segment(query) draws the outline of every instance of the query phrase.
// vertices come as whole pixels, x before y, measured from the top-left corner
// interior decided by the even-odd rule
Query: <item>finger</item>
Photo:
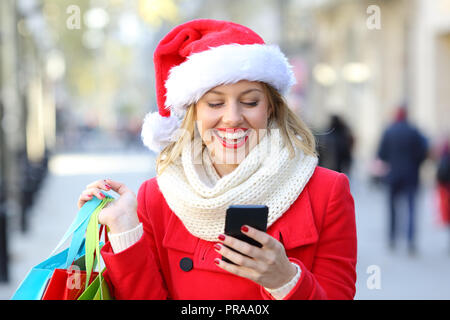
[[[227,246],[233,248],[233,249],[250,257],[253,258],[257,259],[262,257],[263,253],[261,249],[244,241],[235,238],[231,236],[228,236],[222,235],[219,237],[219,241],[221,241]]]
[[[99,199],[101,200],[105,198],[105,194],[101,192],[102,191],[98,188],[91,188],[83,191],[79,198],[79,207],[83,205],[84,205],[84,203],[90,200],[95,196]]]
[[[91,189],[87,189],[82,192],[82,195],[87,196],[92,195],[90,196],[94,196],[101,200],[105,198],[105,196],[101,191],[99,188],[89,188]]]
[[[241,229],[241,232],[247,236],[255,240],[260,243],[263,247],[263,248],[272,249],[276,248],[277,244],[277,240],[265,232],[259,230],[254,228],[247,225],[243,225]]]
[[[94,197],[91,195],[85,194],[81,194],[78,200],[78,203],[77,204],[79,209],[87,202],[91,200]]]
[[[111,189],[121,195],[128,192],[132,192],[126,185],[120,182],[114,181],[115,180],[106,179],[105,182],[107,184],[111,187]]]
[[[94,188],[98,188],[107,191],[111,190],[111,186],[105,181],[107,180],[98,180],[86,186],[86,189]]]
[[[216,251],[217,252],[231,261],[240,266],[246,267],[251,269],[255,269],[256,267],[256,262],[251,258],[243,255],[226,247],[225,245],[218,243],[214,245],[214,247]]]
[[[219,267],[235,275],[249,279],[253,281],[256,279],[255,272],[245,267],[231,264],[224,261],[218,258],[217,257],[214,261],[218,267]]]
[[[90,201],[95,195],[98,199],[102,199],[105,197],[103,193],[100,192],[100,189],[96,188],[90,188],[85,190],[84,190],[80,196],[77,204],[78,206],[78,208],[80,208],[88,201]]]

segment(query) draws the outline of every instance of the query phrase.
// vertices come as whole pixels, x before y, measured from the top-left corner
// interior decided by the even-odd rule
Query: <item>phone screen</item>
[[[267,228],[268,208],[266,205],[232,205],[227,210],[225,224],[225,234],[246,242],[257,247],[263,247],[260,243],[242,233],[241,228],[244,224],[265,232]],[[222,257],[222,260],[233,264],[229,259]]]

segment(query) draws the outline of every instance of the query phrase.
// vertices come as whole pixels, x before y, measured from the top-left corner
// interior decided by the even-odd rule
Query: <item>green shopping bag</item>
[[[102,276],[103,272],[107,269],[103,269],[101,273],[99,274],[78,299],[79,300],[112,300],[114,299],[110,292],[110,290],[107,283]]]
[[[96,257],[98,257],[99,270],[100,268],[100,240],[103,229],[104,231],[105,243],[108,241],[107,228],[103,226],[99,227],[98,216],[101,210],[95,210],[91,216],[86,231],[86,248],[85,261],[87,277],[89,278],[94,269]],[[106,269],[105,267],[89,285],[86,281],[86,287],[83,293],[78,298],[78,300],[113,300],[113,297],[106,281],[103,277],[103,274]]]

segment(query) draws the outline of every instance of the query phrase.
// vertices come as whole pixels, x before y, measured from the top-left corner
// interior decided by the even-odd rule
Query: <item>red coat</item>
[[[139,241],[124,251],[114,254],[108,242],[101,251],[107,267],[106,276],[117,299],[180,299],[184,300],[201,299],[229,300],[234,299],[272,299],[261,286],[249,280],[232,274],[220,268],[214,263],[214,259],[221,256],[213,249],[214,242],[205,241],[190,234],[179,219],[169,208],[158,186],[156,177],[143,183],[138,192],[138,216],[144,227],[144,234]],[[266,232],[283,243],[290,260],[298,264],[302,268],[301,277],[286,299],[353,299],[355,294],[357,245],[354,207],[347,176],[318,166],[312,177],[298,198],[286,212]],[[191,270],[179,262],[183,259],[193,263]]]

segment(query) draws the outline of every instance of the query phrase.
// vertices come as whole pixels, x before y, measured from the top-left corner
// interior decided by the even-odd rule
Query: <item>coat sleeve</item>
[[[330,197],[319,237],[318,244],[312,268],[309,271],[302,262],[297,257],[289,257],[289,260],[299,265],[301,269],[301,275],[296,285],[284,299],[287,300],[307,299],[311,300],[324,299],[340,300],[349,299],[353,299],[355,294],[357,246],[354,201],[351,195],[347,177],[343,174],[339,174],[334,183]],[[265,299],[274,299],[268,294],[262,289],[262,294]]]
[[[152,224],[147,209],[147,201],[146,197],[152,193],[147,190],[148,182],[144,182],[139,189],[137,198],[138,204],[137,212],[140,222],[143,224],[144,232],[141,238],[135,244],[115,255],[109,242],[105,244],[101,251],[107,270],[105,273],[105,277],[108,283],[112,288],[115,299],[146,299],[163,300],[168,298],[168,292],[162,276],[156,248]]]

